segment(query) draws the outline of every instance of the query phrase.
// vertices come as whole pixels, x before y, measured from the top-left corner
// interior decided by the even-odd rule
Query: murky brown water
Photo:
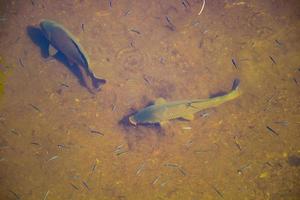
[[[4,93],[1,98],[0,129],[1,134],[0,147],[0,193],[1,199],[154,199],[285,199],[300,199],[299,169],[300,149],[300,104],[299,100],[300,72],[300,29],[299,0],[254,1],[208,0],[202,13],[198,15],[203,1],[124,0],[100,1],[84,0],[70,1],[46,0],[2,1],[0,9],[0,70],[5,74]],[[62,24],[76,36],[89,55],[94,72],[107,79],[108,83],[95,96],[88,93],[64,64],[55,60],[46,60],[27,29],[37,27],[41,19],[52,19]],[[197,115],[193,122],[174,120],[162,128],[126,126],[120,122],[124,117],[159,97],[163,97],[170,101],[184,99],[205,98],[213,93],[229,90],[234,78],[240,78],[243,95],[238,99]]]

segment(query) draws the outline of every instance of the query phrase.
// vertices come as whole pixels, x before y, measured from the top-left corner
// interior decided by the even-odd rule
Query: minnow
[[[49,42],[49,55],[54,56],[58,51],[65,55],[70,65],[76,64],[80,71],[85,85],[90,92],[94,93],[98,88],[99,90],[100,85],[106,83],[106,80],[101,78],[96,77],[89,67],[89,63],[87,55],[79,44],[75,39],[73,35],[61,25],[53,21],[49,20],[44,20],[40,22],[41,29],[44,35]]]
[[[47,161],[51,161],[56,159],[60,157],[56,155],[52,157]]]
[[[91,133],[93,133],[104,136],[105,135],[101,132],[96,130],[90,130]]]
[[[168,23],[167,27],[172,31],[175,31],[176,30],[176,26],[173,24],[168,16],[165,16],[165,18]]]
[[[278,136],[279,134],[269,126],[266,126],[267,129],[274,134]]]
[[[129,121],[132,125],[145,124],[158,124],[162,125],[166,122],[170,120],[181,118],[190,121],[194,119],[194,114],[200,111],[208,108],[215,107],[230,100],[237,98],[241,93],[238,88],[239,82],[237,78],[233,83],[232,90],[228,93],[222,96],[205,99],[185,100],[181,101],[169,102],[162,98],[158,98],[154,103],[154,105],[151,105],[141,110],[134,114],[129,117]]]
[[[137,34],[141,34],[141,32],[135,29],[131,29],[130,31],[136,33]]]
[[[21,58],[18,59],[20,64],[23,68],[25,67]]]
[[[14,195],[17,200],[21,199],[18,194],[11,190],[7,190]]]
[[[41,112],[41,110],[36,106],[32,104],[27,104],[30,106],[38,112]]]
[[[50,191],[48,190],[45,195],[43,200],[46,200],[48,195]]]
[[[144,163],[140,165],[136,172],[136,175],[138,175],[143,171],[145,167],[145,163]]]
[[[277,64],[273,57],[271,56],[268,57],[271,59],[271,60],[273,64]]]
[[[234,58],[232,58],[231,62],[232,60],[232,63],[237,70],[238,68],[237,64]]]
[[[211,186],[218,195],[223,199],[224,199],[224,196],[223,195],[215,186],[211,185]]]
[[[73,184],[71,182],[70,184],[74,189],[79,190],[79,188]]]
[[[90,188],[86,182],[84,181],[82,181],[83,185],[85,186],[87,190],[90,190]]]

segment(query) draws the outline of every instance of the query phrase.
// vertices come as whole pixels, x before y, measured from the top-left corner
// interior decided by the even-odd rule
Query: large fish
[[[95,77],[94,73],[90,69],[87,55],[82,48],[69,31],[65,29],[62,25],[50,20],[42,20],[40,24],[41,29],[44,35],[49,41],[49,54],[52,56],[56,54],[58,50],[65,55],[70,65],[76,64],[80,70],[84,83],[88,90],[93,93],[100,87],[100,85],[105,83],[107,81],[104,79]]]
[[[149,106],[139,111],[133,115],[129,117],[129,121],[132,125],[143,124],[159,124],[161,125],[166,122],[173,119],[181,118],[187,120],[194,120],[194,114],[204,109],[215,107],[223,103],[234,99],[240,95],[240,91],[238,89],[239,80],[236,79],[233,84],[232,90],[228,93],[222,96],[212,98],[204,99],[186,100],[182,101],[168,102],[164,99],[160,98],[155,101],[154,105]]]

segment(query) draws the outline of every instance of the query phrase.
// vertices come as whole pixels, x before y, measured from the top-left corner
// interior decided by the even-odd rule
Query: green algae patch
[[[4,95],[4,87],[5,89],[4,85],[7,77],[7,72],[6,74],[8,67],[5,62],[3,58],[0,55],[0,101],[1,101]]]
[[[4,72],[0,71],[0,100],[1,100],[4,94],[4,88],[5,76]]]

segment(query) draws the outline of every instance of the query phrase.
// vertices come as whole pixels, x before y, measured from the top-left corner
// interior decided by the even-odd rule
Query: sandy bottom
[[[300,197],[300,100],[300,17],[299,13],[300,5],[297,0],[207,1],[203,12],[198,15],[202,5],[202,0],[165,1],[161,0],[116,0],[106,1],[86,0],[66,1],[52,0],[10,1],[2,0],[0,4],[0,87],[4,85],[4,93],[0,92],[0,199],[60,200],[71,199],[114,199],[118,200],[145,199],[182,199],[189,200],[206,199],[250,199],[295,200]],[[56,59],[47,59],[41,41],[35,34],[41,19],[52,19],[65,26],[78,40],[89,56],[91,67],[95,74],[105,78],[107,82],[97,94],[92,95],[81,85],[77,76],[72,73],[64,63]],[[147,105],[159,97],[163,97],[169,101],[204,98],[221,91],[228,91],[235,77],[241,80],[240,88],[243,93],[239,98],[215,108],[199,112],[193,121],[173,120],[162,127],[128,126],[122,119]]]

